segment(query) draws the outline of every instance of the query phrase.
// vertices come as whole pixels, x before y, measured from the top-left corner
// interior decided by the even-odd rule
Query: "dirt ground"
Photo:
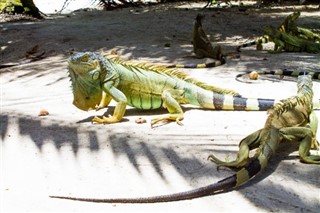
[[[194,17],[200,12],[206,15],[204,28],[214,44],[220,44],[226,52],[235,52],[236,46],[261,34],[261,27],[268,24],[278,26],[289,13],[295,10],[303,12],[297,23],[308,27],[320,29],[320,11],[312,7],[288,7],[285,11],[277,7],[257,10],[253,8],[241,13],[237,8],[200,10],[205,4],[166,4],[148,7],[130,8],[111,11],[82,11],[64,15],[50,16],[41,21],[0,22],[0,64],[14,62],[24,57],[27,51],[38,45],[38,52],[45,51],[45,59],[30,63],[0,70],[1,84],[1,212],[122,212],[126,211],[157,212],[169,211],[228,212],[320,212],[320,170],[318,165],[307,165],[299,161],[297,150],[298,144],[282,144],[277,154],[271,160],[266,170],[247,184],[233,191],[191,200],[170,203],[152,204],[102,204],[50,199],[48,195],[64,195],[99,198],[148,196],[178,192],[206,185],[233,174],[231,169],[216,169],[215,165],[207,160],[208,154],[214,154],[223,159],[236,157],[239,140],[263,126],[267,112],[230,112],[205,110],[188,105],[184,106],[185,116],[182,126],[172,123],[155,128],[150,128],[150,119],[167,112],[160,110],[146,112],[128,107],[123,122],[110,125],[97,125],[90,122],[94,115],[110,114],[114,109],[114,101],[106,111],[84,112],[72,105],[73,98],[68,77],[66,60],[70,51],[117,51],[123,58],[164,64],[211,61],[207,59],[196,59],[192,57],[191,35]],[[289,53],[273,54],[250,47],[242,50],[239,58],[229,59],[225,65],[216,68],[183,70],[197,79],[220,86],[237,90],[245,97],[276,98],[286,98],[296,93],[296,83],[291,79],[259,80],[251,85],[236,81],[235,77],[238,73],[250,70],[298,69],[312,71],[320,71],[320,56],[306,53]],[[315,98],[320,99],[320,83],[314,81]],[[135,118],[144,117],[148,123],[136,125]],[[38,116],[40,109],[45,109],[51,114],[43,117]],[[272,49],[272,43],[264,47]]]

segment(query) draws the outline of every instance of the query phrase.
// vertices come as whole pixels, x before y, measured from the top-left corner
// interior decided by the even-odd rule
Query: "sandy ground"
[[[276,155],[272,158],[266,170],[247,184],[233,191],[197,199],[171,203],[153,204],[99,204],[50,199],[48,195],[66,195],[90,197],[130,197],[156,195],[177,192],[202,186],[233,174],[232,170],[226,169],[216,170],[216,166],[207,160],[208,154],[214,154],[224,159],[227,155],[231,160],[235,157],[239,140],[264,125],[267,112],[229,112],[204,110],[191,106],[185,106],[185,118],[182,126],[172,123],[156,128],[150,128],[150,120],[166,111],[162,110],[147,112],[128,107],[124,121],[113,125],[91,125],[92,116],[112,113],[115,102],[104,112],[83,112],[72,105],[72,98],[66,60],[70,50],[83,51],[110,51],[115,50],[125,58],[157,63],[198,62],[209,61],[189,57],[192,51],[191,38],[193,18],[201,11],[207,15],[204,26],[212,41],[221,44],[226,52],[233,52],[238,44],[260,34],[261,26],[268,24],[278,25],[289,12],[276,9],[241,12],[235,9],[222,10],[212,9],[200,11],[201,4],[184,4],[169,7],[165,5],[117,10],[113,11],[80,12],[61,16],[51,16],[42,21],[28,22],[0,23],[1,63],[13,62],[23,58],[26,52],[36,45],[46,52],[46,57],[40,61],[1,70],[1,212],[96,212],[100,211],[109,212],[137,211],[146,212],[180,211],[215,212],[318,212],[320,207],[319,181],[320,173],[319,166],[303,164],[298,159],[297,144],[283,144]],[[284,53],[276,55],[256,51],[253,47],[242,50],[239,59],[230,59],[225,65],[212,69],[184,70],[196,78],[216,85],[234,89],[247,97],[284,98],[296,94],[296,85],[294,81],[284,80],[274,82],[261,80],[254,84],[245,84],[233,80],[237,73],[249,70],[291,69],[320,70],[320,56],[304,53]],[[320,28],[320,12],[316,10],[303,10],[298,23],[315,28]],[[320,83],[314,82],[315,98],[320,98]],[[44,117],[37,117],[43,107],[51,113]],[[135,119],[139,117],[147,119],[147,124],[136,124]]]

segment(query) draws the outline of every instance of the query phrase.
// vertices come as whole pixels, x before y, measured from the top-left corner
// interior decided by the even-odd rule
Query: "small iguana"
[[[112,116],[100,118],[95,116],[92,122],[101,123],[113,123],[121,121],[125,113],[127,105],[140,109],[147,110],[156,109],[164,106],[171,113],[156,118],[151,121],[151,125],[161,121],[175,121],[179,124],[183,117],[183,111],[180,104],[189,104],[199,106],[204,108],[220,110],[241,110],[245,111],[260,110],[265,110],[274,105],[275,100],[271,99],[253,99],[241,97],[237,92],[230,90],[208,85],[206,83],[200,82],[183,73],[176,69],[169,69],[163,66],[144,63],[135,64],[123,61],[116,56],[105,57],[101,54],[92,52],[83,52],[72,55],[68,60],[69,66],[69,71],[72,84],[74,99],[73,104],[80,109],[85,111],[94,109],[98,110],[107,106],[113,98],[117,103],[114,112]]]
[[[320,53],[320,43],[317,43],[303,39],[297,37],[284,32],[282,32],[278,30],[271,26],[267,26],[263,28],[263,31],[271,38],[275,45],[273,51],[270,51],[270,53],[279,53],[283,51],[283,50],[287,52],[304,52],[313,53],[315,54]]]
[[[298,77],[298,92],[297,96],[286,99],[277,104],[270,111],[265,126],[261,129],[249,135],[240,142],[238,155],[236,160],[231,162],[225,162],[221,161],[212,155],[208,157],[219,166],[236,167],[241,169],[233,175],[212,184],[192,190],[178,193],[150,197],[130,198],[110,198],[104,199],[71,197],[61,196],[49,196],[52,198],[66,199],[79,201],[109,203],[145,203],[168,202],[197,198],[212,195],[221,192],[225,192],[241,185],[247,182],[265,168],[271,156],[275,153],[280,142],[289,141],[300,141],[299,152],[300,158],[302,162],[313,164],[320,164],[320,156],[310,155],[309,152],[312,146],[319,146],[316,140],[317,118],[312,108],[312,102],[313,94],[311,77],[307,75]],[[249,158],[249,151],[258,148],[254,157]]]
[[[224,55],[222,51],[222,49],[220,45],[218,45],[213,48],[213,47],[202,26],[202,22],[205,16],[206,15],[200,14],[199,13],[196,17],[194,24],[193,31],[193,39],[192,44],[193,42],[193,50],[197,58],[204,58],[206,57],[224,61]]]
[[[282,32],[296,32],[296,26],[295,22],[298,18],[300,16],[300,12],[296,12],[289,14],[277,29]],[[256,45],[256,49],[258,50],[262,50],[263,48],[262,44],[268,43],[268,42],[272,41],[268,35],[264,35],[260,37],[259,37],[253,41],[243,44],[237,47],[237,51],[241,53],[240,49],[246,47],[254,45]]]

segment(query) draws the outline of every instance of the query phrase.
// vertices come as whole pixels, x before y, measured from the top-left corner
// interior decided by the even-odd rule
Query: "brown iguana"
[[[193,50],[197,58],[202,58],[206,57],[224,61],[224,55],[223,53],[220,45],[218,45],[213,48],[213,47],[202,26],[202,22],[205,16],[202,14],[198,14],[196,17],[194,24],[193,31],[193,42],[192,40],[193,46]]]
[[[94,109],[98,110],[107,106],[113,98],[117,103],[113,115],[108,117],[95,117],[92,122],[101,123],[113,123],[121,121],[125,113],[127,105],[140,109],[147,110],[156,109],[164,106],[168,110],[170,114],[157,117],[151,121],[152,125],[161,121],[175,121],[179,124],[183,117],[183,111],[180,104],[189,104],[217,110],[241,110],[245,111],[260,110],[265,110],[274,105],[275,100],[271,99],[260,99],[240,97],[238,93],[231,90],[219,88],[196,80],[176,69],[169,69],[165,67],[152,64],[127,62],[123,61],[116,56],[104,57],[102,54],[90,52],[73,54],[68,60],[69,66],[69,71],[72,83],[74,99],[73,104],[80,109],[85,111]]]
[[[312,108],[312,100],[313,96],[312,85],[312,81],[310,75],[298,76],[298,93],[296,96],[286,99],[275,105],[273,109],[270,109],[268,117],[264,127],[246,137],[240,142],[238,155],[236,161],[226,162],[221,161],[212,155],[208,157],[219,166],[236,167],[241,169],[237,173],[224,179],[212,184],[192,190],[173,194],[149,197],[131,198],[110,198],[104,199],[71,197],[59,196],[49,196],[52,198],[66,199],[80,201],[110,203],[145,203],[166,202],[183,200],[196,198],[204,196],[212,195],[219,192],[225,192],[245,183],[266,167],[269,159],[275,153],[280,142],[289,141],[300,141],[299,152],[300,158],[302,162],[314,164],[320,164],[320,156],[310,155],[309,152],[312,146],[319,146],[316,140],[317,118]],[[249,151],[258,148],[253,158],[249,158]]]
[[[263,31],[271,38],[275,45],[273,51],[270,51],[270,53],[279,53],[283,51],[283,50],[289,52],[305,52],[312,53],[317,54],[315,53],[320,53],[320,43],[317,43],[303,39],[300,38],[278,30],[271,26],[267,26],[263,28]]]

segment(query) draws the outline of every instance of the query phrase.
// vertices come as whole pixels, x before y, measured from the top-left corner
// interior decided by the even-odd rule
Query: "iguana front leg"
[[[107,95],[107,93],[103,91],[102,93],[102,97],[100,102],[98,106],[97,104],[95,108],[96,110],[97,111],[108,106],[112,99],[113,98],[109,95]]]
[[[249,154],[250,150],[257,148],[260,145],[261,137],[263,133],[263,129],[261,129],[249,135],[242,140],[239,145],[239,149],[236,160],[229,162],[222,161],[213,155],[209,155],[208,159],[217,164],[218,167],[222,166],[239,168],[245,166],[249,161]]]
[[[105,100],[101,100],[100,105],[102,102],[102,106],[106,104],[112,100],[110,99],[114,99],[117,103],[113,115],[108,117],[103,116],[102,118],[97,117],[97,116],[93,118],[92,122],[97,123],[101,123],[105,124],[114,123],[121,121],[125,113],[127,104],[127,99],[125,95],[119,90],[112,85],[113,84],[108,82],[103,85],[103,91],[105,92],[106,96],[105,95]]]
[[[182,125],[181,120],[183,120],[183,111],[179,103],[183,103],[184,101],[184,91],[182,90],[177,90],[171,89],[173,90],[165,90],[162,95],[163,105],[163,107],[167,108],[170,114],[165,115],[152,119],[151,124],[151,126],[159,122],[165,121],[166,122],[171,121],[175,121],[180,125]]]

